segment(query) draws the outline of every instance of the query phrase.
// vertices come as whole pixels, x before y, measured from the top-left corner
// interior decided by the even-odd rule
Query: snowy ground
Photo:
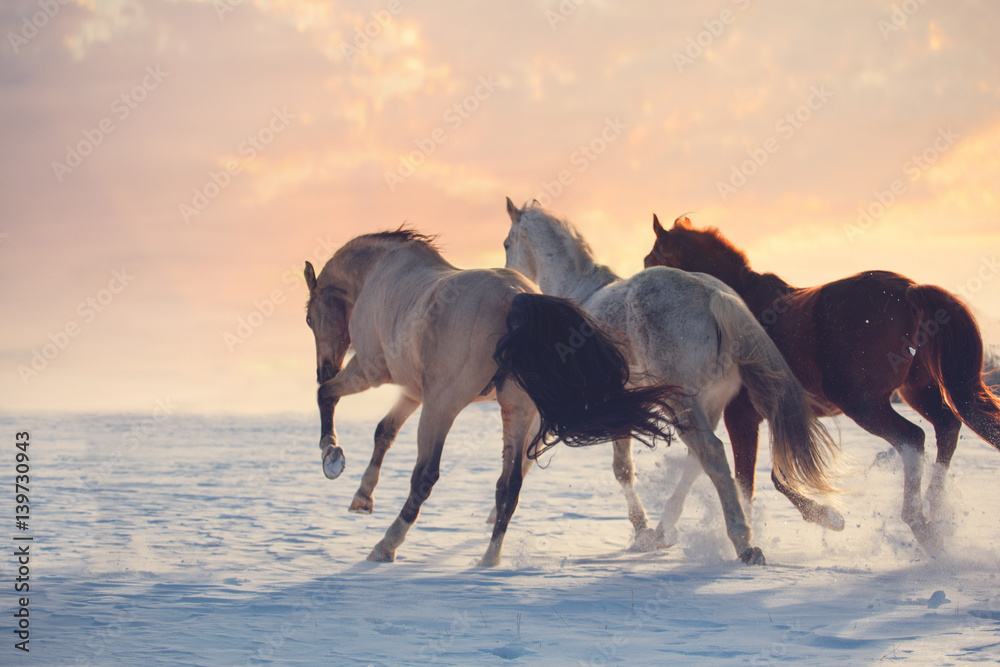
[[[964,430],[949,480],[956,521],[948,552],[935,560],[923,554],[900,521],[901,477],[897,457],[880,467],[868,467],[885,446],[845,420],[829,421],[856,462],[855,473],[843,480],[846,530],[836,534],[804,523],[767,480],[768,455],[763,454],[753,525],[769,564],[761,569],[740,565],[724,533],[718,500],[704,475],[693,488],[675,547],[655,554],[627,553],[630,531],[621,494],[610,470],[610,447],[557,451],[548,468],[530,474],[510,529],[501,568],[485,571],[471,567],[488,544],[487,517],[499,468],[499,422],[495,404],[471,406],[459,418],[445,451],[443,476],[393,565],[373,565],[363,560],[403,503],[415,452],[416,416],[408,423],[387,459],[371,517],[346,512],[370,450],[375,421],[353,421],[342,411],[338,425],[349,468],[337,482],[324,479],[315,444],[319,420],[299,417],[215,418],[173,416],[158,424],[143,416],[3,417],[2,479],[13,481],[14,431],[31,432],[31,653],[13,649],[14,561],[9,556],[0,561],[0,637],[0,665],[147,665],[666,664],[854,664],[903,661],[941,665],[1000,660],[999,453]],[[683,446],[636,452],[640,491],[652,515],[672,482]],[[5,492],[0,514],[14,515],[12,494]],[[12,546],[13,527],[0,538]]]

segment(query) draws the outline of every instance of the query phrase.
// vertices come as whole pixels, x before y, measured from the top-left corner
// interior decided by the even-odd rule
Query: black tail
[[[983,380],[984,351],[981,335],[974,317],[967,307],[953,295],[938,287],[923,285],[910,287],[907,291],[907,298],[918,310],[922,321],[920,335],[924,338],[920,354],[927,353],[924,359],[947,399],[951,408],[968,427],[996,448],[1000,450],[1000,400],[990,392]]]
[[[508,331],[498,342],[494,355],[502,379],[512,379],[526,391],[539,410],[541,422],[539,433],[529,445],[527,455],[533,459],[560,441],[572,446],[585,446],[633,436],[650,447],[657,437],[669,443],[673,416],[668,401],[679,394],[680,389],[667,385],[627,388],[629,373],[627,360],[609,336],[600,330],[600,325],[567,300],[538,294],[521,293],[513,298],[507,318]]]

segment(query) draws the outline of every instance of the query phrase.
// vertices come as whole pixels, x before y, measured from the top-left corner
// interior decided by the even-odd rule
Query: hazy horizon
[[[0,169],[4,205],[0,224],[0,281],[4,310],[0,404],[5,412],[58,410],[151,413],[162,399],[189,413],[309,412],[315,409],[314,347],[304,316],[303,262],[321,265],[337,247],[358,234],[408,225],[437,237],[447,260],[463,268],[503,265],[507,195],[519,204],[536,198],[579,227],[600,260],[626,276],[639,270],[653,240],[652,213],[665,222],[687,213],[696,226],[715,226],[746,252],[755,270],[776,273],[795,285],[814,285],[867,269],[888,269],[956,293],[976,309],[991,341],[1000,342],[1000,83],[999,6],[984,3],[864,2],[812,5],[725,0],[707,5],[587,1],[430,4],[396,0],[346,4],[310,1],[17,0],[0,7],[0,115],[6,151]],[[392,388],[345,404],[357,414],[381,410]]]

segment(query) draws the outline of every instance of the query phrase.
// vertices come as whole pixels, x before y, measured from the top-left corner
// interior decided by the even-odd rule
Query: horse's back
[[[705,369],[715,369],[720,356],[719,328],[710,308],[712,298],[721,291],[738,299],[733,291],[714,278],[667,267],[651,267],[605,288],[586,303],[586,309],[612,329],[620,332],[628,338],[632,363],[643,372],[655,374],[658,379],[683,386],[692,391],[700,390],[706,383],[719,379],[718,375],[706,374]]]
[[[918,322],[914,310],[906,296],[907,290],[916,283],[901,275],[886,271],[866,271],[809,289],[798,290],[787,296],[784,305],[788,310],[770,330],[773,338],[800,380],[813,393],[834,398],[851,392],[860,381],[873,390],[879,386],[887,394],[902,382],[909,365],[893,368],[890,354],[908,350],[903,341],[915,333]]]
[[[497,340],[506,330],[506,319],[512,298],[520,292],[536,292],[536,288],[519,273],[505,269],[438,270],[430,275],[410,275],[389,276],[379,287],[381,294],[377,300],[386,310],[377,320],[376,333],[391,381],[409,387],[412,393],[448,391],[458,401],[472,401],[486,389],[497,367],[492,357]]]

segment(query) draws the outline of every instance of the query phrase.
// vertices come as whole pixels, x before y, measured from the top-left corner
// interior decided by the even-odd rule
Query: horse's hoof
[[[632,544],[628,550],[632,552],[651,552],[668,548],[676,543],[676,531],[671,530],[671,538],[668,539],[661,527],[654,529],[646,529],[637,532]]]
[[[765,565],[766,563],[764,555],[759,547],[748,547],[745,551],[740,554],[740,559],[742,563],[750,565]]]
[[[895,464],[897,460],[898,454],[894,448],[890,448],[877,454],[874,459],[870,467],[870,468],[891,469]]]
[[[827,507],[825,514],[825,521],[820,524],[832,530],[839,532],[844,530],[845,526],[845,521],[842,515],[836,510],[831,507]]]
[[[383,551],[380,547],[375,546],[367,558],[368,561],[383,563],[389,563],[394,562],[394,552],[389,552]]]
[[[921,547],[931,556],[937,556],[942,553],[944,546],[942,538],[934,525],[922,517],[909,523],[911,530]]]
[[[836,510],[831,507],[823,505],[818,505],[813,511],[803,515],[805,520],[819,525],[834,531],[843,531],[845,527],[845,521],[842,515]]]
[[[476,568],[488,568],[500,566],[501,560],[499,556],[495,558],[488,558],[485,556],[478,561]]]
[[[333,445],[327,445],[322,452],[322,460],[323,470],[326,477],[332,480],[338,478],[343,471],[346,465],[346,461],[343,449],[341,447]]]
[[[365,499],[357,495],[353,499],[349,509],[350,512],[361,514],[372,514],[373,510],[373,502],[371,498]]]

